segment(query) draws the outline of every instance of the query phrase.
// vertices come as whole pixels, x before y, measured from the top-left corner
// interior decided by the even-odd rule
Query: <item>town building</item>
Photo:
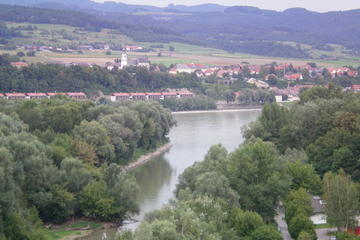
[[[73,99],[79,99],[77,100],[86,99],[86,94],[82,92],[74,92],[70,93],[66,93],[67,96]]]
[[[45,93],[28,93],[26,94],[28,99],[47,99],[50,97]]]
[[[5,95],[6,99],[11,100],[16,100],[25,99],[27,98],[26,94],[22,93],[5,93]]]

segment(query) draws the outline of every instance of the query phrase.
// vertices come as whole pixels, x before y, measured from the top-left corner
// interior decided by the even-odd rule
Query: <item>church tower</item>
[[[122,53],[121,62],[121,69],[122,69],[128,65],[127,54],[128,53],[124,52]]]

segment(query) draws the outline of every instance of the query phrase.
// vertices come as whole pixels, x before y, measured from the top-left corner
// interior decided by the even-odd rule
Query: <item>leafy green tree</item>
[[[359,199],[359,194],[357,185],[351,181],[350,177],[348,176],[341,170],[338,174],[332,173],[328,173],[324,175],[323,182],[324,199],[326,202],[326,206],[325,211],[327,215],[327,220],[331,225],[335,226],[339,229],[346,230],[349,228],[354,226],[355,221],[355,217],[357,213],[359,205],[358,197]]]
[[[251,240],[279,240],[283,239],[280,233],[273,227],[267,226],[268,225],[263,225],[256,229],[251,235]]]
[[[265,224],[261,216],[255,212],[243,211],[237,208],[235,208],[232,212],[231,221],[230,219],[231,224],[236,231],[238,236],[240,237],[249,236],[258,228],[264,225],[266,225]]]
[[[95,150],[100,164],[110,160],[114,157],[114,148],[110,141],[106,128],[98,122],[94,121],[89,122],[85,120],[80,123],[80,125],[75,127],[73,132],[76,139],[83,141],[94,146],[95,146]]]
[[[257,212],[267,221],[273,219],[275,213],[275,209],[280,197],[286,193],[290,183],[290,180],[285,171],[285,167],[280,160],[276,149],[273,144],[258,139],[254,139],[250,142],[240,147],[231,154],[230,154],[227,165],[227,175],[230,181],[230,185],[239,195],[239,200],[240,204],[244,209]]]
[[[316,239],[316,234],[315,234],[312,221],[309,218],[309,217],[301,213],[293,217],[288,225],[289,232],[292,238],[297,239],[299,238],[300,233],[304,231],[309,233],[313,236],[315,236],[315,238],[311,238],[314,240]]]
[[[317,175],[312,165],[308,164],[302,163],[298,160],[298,161],[288,163],[288,167],[289,175],[291,176],[292,180],[291,189],[295,189],[304,188],[311,192],[315,194],[319,194],[321,190],[321,181],[319,175]]]

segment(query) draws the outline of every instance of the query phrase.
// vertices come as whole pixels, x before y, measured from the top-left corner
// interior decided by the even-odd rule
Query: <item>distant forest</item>
[[[359,10],[323,13],[310,12],[304,9],[291,9],[281,12],[260,9],[252,7],[232,7],[212,12],[184,12],[172,9],[173,14],[164,15],[160,12],[149,14],[133,14],[142,11],[162,10],[148,8],[134,9],[132,13],[124,12],[111,12],[107,10],[98,11],[93,8],[86,8],[76,7],[77,11],[70,11],[66,1],[63,5],[55,4],[39,4],[42,2],[37,0],[39,6],[53,9],[20,6],[0,5],[0,21],[26,22],[35,23],[64,24],[83,28],[92,31],[98,31],[104,28],[110,28],[118,31],[132,38],[136,41],[157,42],[168,42],[175,41],[222,49],[231,52],[240,52],[268,56],[300,58],[310,58],[308,51],[299,44],[287,44],[283,42],[290,42],[307,44],[317,49],[332,51],[330,44],[338,44],[344,46],[352,55],[360,55],[360,30],[358,26],[360,25]],[[9,34],[4,34],[0,26],[0,38],[9,37]]]

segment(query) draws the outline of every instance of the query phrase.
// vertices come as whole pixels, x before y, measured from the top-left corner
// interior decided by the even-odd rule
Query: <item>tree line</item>
[[[129,214],[138,212],[136,200],[138,188],[133,176],[125,173],[121,170],[121,166],[133,160],[142,153],[149,151],[166,142],[166,137],[170,129],[175,123],[170,113],[158,104],[145,102],[108,104],[96,103],[88,101],[79,102],[59,97],[52,100],[32,100],[15,102],[1,101],[0,118],[0,228],[0,239],[27,239],[31,240],[46,239],[46,231],[42,223],[62,223],[70,218],[81,217],[87,217],[95,220],[116,222],[121,223]]]

